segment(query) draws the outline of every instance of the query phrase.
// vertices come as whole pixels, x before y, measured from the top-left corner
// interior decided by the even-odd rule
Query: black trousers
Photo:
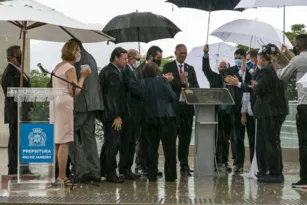
[[[268,170],[270,175],[277,176],[283,175],[282,174],[283,170],[282,155],[280,137],[280,133],[282,125],[286,117],[282,116],[274,116],[270,117],[266,117],[259,119],[258,118],[259,132],[262,139],[262,144],[257,144],[257,148],[263,146],[264,156],[266,164]],[[258,148],[257,151],[258,153]]]
[[[117,163],[116,158],[117,155],[120,149],[120,139],[121,131],[116,131],[112,126],[113,122],[107,122],[103,124],[104,132],[104,143],[102,146],[100,157],[101,167],[101,172],[102,176],[110,176],[116,174]]]
[[[297,121],[296,119],[297,126],[297,130],[299,142],[299,152],[300,172],[300,178],[303,180],[307,180],[307,105],[298,105],[297,110]]]
[[[140,133],[140,122],[136,122],[131,119],[132,120],[130,120],[123,124],[123,128],[120,141],[120,154],[119,169],[119,173],[123,174],[125,170],[126,171],[131,171],[131,168],[133,164],[135,151],[136,141],[139,137]]]
[[[255,148],[255,121],[254,117],[247,114],[247,122],[246,127],[249,143],[250,158],[250,162],[251,164],[253,159]],[[244,144],[244,141],[243,142]]]
[[[8,150],[8,173],[9,175],[13,175],[17,174],[18,168],[18,123],[16,122],[12,122],[14,123],[9,123],[9,131]],[[26,174],[30,173],[30,171],[29,166],[28,166],[24,164],[20,168],[20,173],[22,174]]]
[[[135,161],[136,167],[138,170],[142,170],[147,171],[146,162],[146,155],[147,145],[146,140],[145,138],[143,128],[141,123],[140,129],[138,137],[136,141],[136,149],[135,147],[136,156]]]
[[[179,144],[178,147],[178,158],[180,162],[180,166],[183,168],[189,166],[188,161],[189,152],[189,148],[191,140],[192,131],[193,121],[192,107],[184,103],[179,103],[178,105],[177,103],[176,114],[176,118],[178,129]]]
[[[218,132],[216,136],[216,159],[217,165],[224,164],[228,165],[229,145],[229,144],[231,129],[230,117],[226,110],[220,109],[218,113]]]
[[[151,181],[155,181],[157,178],[158,155],[157,154],[160,142],[161,139],[162,143],[165,161],[164,167],[165,177],[165,181],[174,181],[176,178],[176,137],[177,135],[176,122],[175,118],[165,117],[167,118],[155,118],[146,120],[142,124],[144,135],[148,144],[146,157],[147,157],[148,179]]]
[[[257,134],[256,135],[256,154],[258,170],[260,174],[266,174],[268,170],[265,157],[265,144],[264,140],[263,131],[260,131],[261,127],[260,125],[261,121],[261,120],[254,119],[257,120],[257,129],[255,130]]]
[[[18,123],[16,122],[9,124],[9,131],[8,150],[8,174],[17,174],[18,158],[17,159],[18,151]]]
[[[245,156],[245,148],[244,144],[245,132],[245,127],[242,125],[241,120],[241,113],[240,111],[236,111],[235,113],[234,111],[235,125],[235,146],[236,152],[235,161],[234,165],[240,168],[243,168],[244,164]]]

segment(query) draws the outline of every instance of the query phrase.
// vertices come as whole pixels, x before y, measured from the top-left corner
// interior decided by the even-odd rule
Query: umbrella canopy
[[[234,62],[234,52],[238,49],[235,47],[230,45],[223,42],[219,43],[211,44],[209,44],[209,53],[210,65],[211,69],[215,72],[218,72],[218,63],[223,60],[230,64],[232,67],[235,63]],[[204,54],[203,51],[204,46],[200,46],[192,49],[190,53],[188,55],[185,62],[191,65],[195,68],[195,73],[196,71],[198,81],[201,88],[209,88],[209,83],[204,74],[202,70],[202,58]]]
[[[208,11],[227,10],[233,10],[234,6],[238,4],[240,0],[167,0],[166,2],[175,4],[176,5],[179,7],[183,7],[190,8],[198,9]]]
[[[113,39],[112,38],[98,30],[94,31],[85,24],[68,17],[57,11],[32,0],[18,0],[14,1],[0,2],[0,36],[5,36],[21,38],[23,42],[22,49],[23,54],[22,55],[21,76],[23,75],[24,71],[25,44],[26,38],[40,40],[50,41],[65,42],[72,38],[76,38],[83,42],[100,42]],[[20,86],[23,87],[23,76],[20,79]]]
[[[250,47],[255,48],[260,48],[264,45],[271,43],[275,44],[277,46],[281,47],[283,43],[283,39],[284,35],[283,32],[274,27],[267,23],[255,20],[238,19],[238,20],[233,21],[225,24],[211,33],[211,35],[217,37],[226,42],[229,42],[239,44]],[[285,44],[288,48],[293,46],[287,37],[285,37]]]
[[[235,8],[236,9],[252,8],[265,7],[276,7],[293,6],[302,6],[307,5],[307,1],[305,0],[241,0]]]
[[[233,10],[234,6],[238,4],[240,0],[167,0],[166,2],[175,4],[176,6],[181,7],[192,8],[197,9],[204,10],[209,12],[208,21],[207,35],[206,44],[208,44],[209,32],[211,15],[211,11],[224,10]]]
[[[302,6],[307,5],[307,1],[305,0],[241,0],[237,6],[234,8],[238,10],[248,8],[268,7],[282,7],[284,8],[283,19],[283,31],[285,34],[285,25],[286,11],[285,7],[288,6]],[[285,38],[283,38],[283,42],[285,43]]]
[[[114,37],[115,39],[114,43],[133,42],[142,42],[147,43],[154,40],[169,38],[173,38],[177,33],[181,31],[172,21],[163,16],[154,14],[150,12],[134,12],[129,14],[121,15],[117,16],[108,22],[106,26],[104,27],[103,32],[109,35]]]
[[[66,42],[73,37],[78,39],[85,43],[96,42],[100,42],[112,39],[111,37],[98,30],[91,30],[88,25],[68,17],[57,11],[34,1],[26,0],[19,0],[15,1],[8,1],[0,4],[0,29],[0,36],[7,36],[16,38],[20,38],[20,34],[22,30],[26,30],[27,34],[26,38],[38,40],[62,42]]]

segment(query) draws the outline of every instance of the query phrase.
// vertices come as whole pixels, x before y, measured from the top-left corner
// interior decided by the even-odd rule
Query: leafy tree
[[[297,35],[302,34],[307,34],[305,30],[305,25],[303,24],[295,24],[291,26],[291,31],[287,32],[285,32],[285,34],[288,38],[292,44],[294,44],[295,38]],[[296,76],[292,76],[288,83],[287,84],[286,97],[287,95],[288,100],[292,101],[294,100],[298,100],[297,92],[296,87]]]
[[[35,110],[32,116],[32,120],[35,121],[48,121],[49,119],[49,102],[36,102],[35,105]],[[45,88],[48,82],[50,81],[50,77],[42,73],[37,70],[33,70],[30,72],[31,86],[31,87],[38,88]]]

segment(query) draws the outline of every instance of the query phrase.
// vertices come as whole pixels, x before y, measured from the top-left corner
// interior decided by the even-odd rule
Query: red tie
[[[180,70],[180,74],[182,74],[183,73],[182,64],[179,65]]]

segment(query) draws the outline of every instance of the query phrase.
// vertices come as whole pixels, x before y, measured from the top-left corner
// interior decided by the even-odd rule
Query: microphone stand
[[[73,175],[72,185],[70,189],[70,191],[73,191],[74,186],[81,182],[77,182],[76,165],[76,141],[77,139],[75,126],[76,110],[75,111],[76,103],[76,90],[77,88],[82,90],[85,92],[87,91],[75,83],[73,82],[71,82],[59,76],[52,72],[50,74],[50,72],[46,70],[41,68],[42,72],[49,74],[51,78],[51,80],[53,76],[71,85],[72,86],[73,94],[73,117],[74,123],[73,140],[74,138],[73,147],[74,158],[73,161]],[[83,182],[83,183],[99,187],[99,185],[90,183],[90,182],[85,181],[87,182]]]

